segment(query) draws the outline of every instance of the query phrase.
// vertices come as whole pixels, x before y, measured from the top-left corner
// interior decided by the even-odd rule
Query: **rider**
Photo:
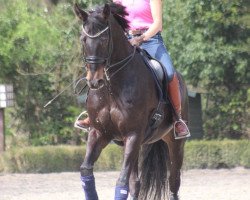
[[[113,2],[121,4],[127,8],[128,16],[126,17],[130,24],[130,30],[128,30],[128,36],[129,40],[132,45],[140,46],[141,48],[146,50],[152,57],[160,61],[165,67],[167,71],[169,84],[168,82],[167,92],[171,102],[175,110],[174,121],[175,138],[178,139],[188,137],[190,134],[187,126],[182,119],[181,114],[181,97],[179,89],[179,81],[175,70],[172,63],[171,59],[165,46],[161,35],[162,27],[162,0],[113,0]],[[80,128],[89,127],[90,123],[88,116],[86,119],[76,121],[76,127]]]

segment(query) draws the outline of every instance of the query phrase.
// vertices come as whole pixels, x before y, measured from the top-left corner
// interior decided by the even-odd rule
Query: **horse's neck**
[[[115,63],[120,61],[124,59],[130,55],[133,51],[133,47],[129,44],[128,40],[120,26],[116,23],[115,22],[113,26],[112,27],[112,31],[113,49],[112,55],[111,59],[112,63]]]
[[[109,71],[111,76],[110,84],[110,88],[116,95],[123,98],[125,93],[131,93],[124,96],[131,96],[131,95],[136,97],[138,90],[144,90],[143,85],[147,85],[151,80],[154,86],[152,77],[148,69],[144,65],[143,61],[139,57],[139,56],[136,52],[133,56],[134,51],[134,47],[129,43],[127,38],[124,32],[118,23],[114,22],[111,28],[112,33],[113,49],[111,59],[111,64],[122,63],[117,65]],[[125,58],[129,58],[129,56],[132,56],[131,60]],[[120,62],[123,61],[125,62]]]

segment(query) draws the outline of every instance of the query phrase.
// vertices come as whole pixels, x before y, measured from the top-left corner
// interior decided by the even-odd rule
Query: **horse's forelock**
[[[88,11],[89,15],[88,19],[85,23],[85,25],[89,28],[90,32],[94,32],[98,31],[106,26],[105,21],[102,16],[102,10],[100,6],[99,7],[95,7],[95,8]]]
[[[128,14],[125,7],[123,5],[115,3],[109,3],[110,8],[111,12],[111,13],[115,19],[122,28],[123,30],[127,30],[129,27],[129,23],[127,19],[125,18]],[[97,6],[90,10],[89,9],[90,16],[98,20],[103,11],[104,7],[105,6]],[[94,19],[92,22],[96,22]]]

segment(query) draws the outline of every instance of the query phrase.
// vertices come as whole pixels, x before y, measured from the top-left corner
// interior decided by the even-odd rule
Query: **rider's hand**
[[[132,46],[140,46],[143,41],[144,37],[144,35],[140,35],[142,36],[138,36],[134,37],[128,41],[130,42]]]

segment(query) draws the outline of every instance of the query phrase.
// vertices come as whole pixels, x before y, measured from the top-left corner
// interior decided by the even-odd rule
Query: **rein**
[[[129,56],[122,60],[112,65],[108,65],[110,66],[106,69],[104,68],[105,75],[107,80],[110,81],[111,77],[112,77],[120,71],[125,67],[126,67],[129,62],[133,59],[136,51],[136,46],[134,46],[134,48],[133,53],[129,55]],[[124,61],[125,63],[123,65],[110,75],[108,75],[108,71],[118,65],[123,63]]]

